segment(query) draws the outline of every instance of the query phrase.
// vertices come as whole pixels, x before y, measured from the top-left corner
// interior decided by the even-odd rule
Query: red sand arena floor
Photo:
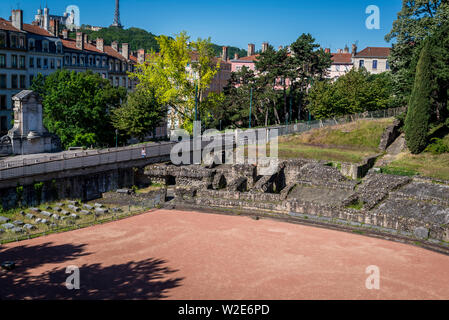
[[[106,299],[344,299],[449,299],[449,257],[416,247],[352,234],[268,220],[255,220],[245,217],[176,211],[159,210],[120,221],[74,231],[7,245],[0,247],[0,261],[15,260],[18,265],[13,272],[0,271],[0,299],[65,299],[69,298]],[[69,291],[65,286],[65,280],[70,274],[65,274],[66,266],[75,265],[80,268],[80,290]],[[377,265],[380,270],[380,290],[369,290],[364,286],[368,276],[365,272],[369,265]]]

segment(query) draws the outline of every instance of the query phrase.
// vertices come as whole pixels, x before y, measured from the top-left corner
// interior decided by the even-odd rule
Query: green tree
[[[130,136],[138,138],[142,143],[147,135],[153,132],[153,131],[160,123],[166,111],[166,109],[161,106],[157,100],[153,91],[144,91],[139,89],[129,94],[126,103],[120,107],[113,110],[112,119],[114,126],[119,130],[126,133]]]
[[[409,101],[410,96],[414,83],[415,71],[423,44],[424,39],[436,32],[440,27],[449,21],[449,2],[446,0],[421,0],[417,1],[403,0],[402,8],[393,24],[392,31],[384,37],[388,41],[394,41],[389,61],[393,75],[395,94],[398,103],[405,106]]]
[[[153,90],[155,96],[159,104],[170,107],[171,110],[169,116],[172,122],[178,121],[186,129],[190,128],[194,118],[195,98],[196,93],[200,102],[200,113],[207,114],[207,112],[201,104],[206,98],[206,92],[209,88],[212,80],[218,71],[220,66],[219,61],[214,58],[214,54],[211,46],[210,39],[205,40],[199,39],[191,43],[186,33],[182,32],[173,39],[165,36],[161,36],[157,38],[160,49],[159,54],[153,51],[150,55],[149,59],[142,64],[138,65],[135,73],[130,75],[138,79],[138,89],[146,91]]]
[[[307,98],[309,104],[307,108],[316,119],[323,119],[332,117],[377,110],[393,107],[393,85],[391,75],[387,72],[376,75],[370,75],[364,68],[357,70],[352,70],[335,81],[327,80],[317,81],[312,88]]]
[[[289,62],[290,68],[290,77],[291,85],[290,90],[293,100],[294,112],[298,112],[298,118],[302,117],[300,113],[304,110],[308,100],[307,97],[310,86],[316,82],[324,79],[332,62],[330,54],[321,49],[319,44],[315,43],[315,39],[309,34],[302,34],[296,41],[291,44],[291,58]]]
[[[427,41],[421,52],[416,72],[415,81],[411,96],[408,110],[405,122],[405,135],[408,148],[413,154],[417,154],[423,151],[427,145],[428,134],[432,104],[432,92],[435,88],[434,80],[431,69],[432,58],[431,51],[431,42]]]
[[[67,148],[73,146],[95,146],[114,145],[115,131],[110,118],[110,111],[120,106],[121,102],[126,98],[126,89],[121,87],[117,88],[112,86],[108,80],[104,79],[99,75],[91,72],[70,72],[66,70],[59,70],[45,78],[37,77],[31,87],[43,97],[44,124],[49,131],[58,135],[61,139],[63,147]]]

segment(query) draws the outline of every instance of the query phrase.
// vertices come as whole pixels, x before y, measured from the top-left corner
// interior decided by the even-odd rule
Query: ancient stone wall
[[[277,172],[270,176],[258,176],[258,168],[253,166],[235,166],[225,165],[210,169],[199,166],[189,166],[179,167],[168,165],[146,166],[145,173],[149,178],[164,181],[164,177],[171,175],[175,177],[175,202],[181,204],[186,204],[204,208],[226,208],[252,212],[256,211],[285,216],[294,216],[326,223],[332,225],[346,224],[432,241],[449,241],[449,184],[418,181],[412,178],[371,172],[363,179],[353,179],[343,174],[342,170],[329,166],[322,162],[310,160],[281,161]]]

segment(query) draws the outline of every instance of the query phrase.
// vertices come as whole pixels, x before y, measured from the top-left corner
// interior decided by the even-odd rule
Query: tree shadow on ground
[[[66,289],[66,279],[74,273],[66,273],[66,268],[71,265],[77,265],[72,260],[91,254],[83,252],[85,245],[62,245],[52,246],[50,242],[42,245],[32,246],[24,246],[0,250],[0,261],[12,260],[17,262],[17,268],[11,271],[0,270],[0,299],[12,300],[21,299],[43,299],[47,300],[66,299],[159,299],[168,297],[169,290],[181,285],[183,278],[170,278],[170,275],[178,271],[165,266],[167,262],[163,260],[150,258],[145,260],[117,265],[103,266],[99,263],[93,264],[86,264],[79,266],[80,282],[80,290],[70,290]],[[32,269],[43,266],[47,264],[56,264],[60,265],[51,269],[46,269],[43,273],[37,274]]]

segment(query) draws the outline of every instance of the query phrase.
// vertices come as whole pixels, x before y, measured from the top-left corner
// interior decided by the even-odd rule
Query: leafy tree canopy
[[[392,49],[390,59],[390,64],[394,79],[395,87],[395,94],[399,103],[405,105],[409,102],[409,98],[413,87],[415,72],[423,42],[425,38],[433,34],[443,25],[449,21],[449,1],[445,0],[403,0],[402,8],[398,15],[397,20],[393,22],[393,27],[390,33],[386,35],[386,40],[394,43]]]
[[[115,131],[110,118],[110,111],[120,106],[122,100],[126,98],[126,89],[121,87],[113,87],[108,80],[104,79],[99,75],[89,71],[77,73],[64,70],[58,70],[45,78],[41,75],[35,78],[32,88],[43,97],[44,124],[49,131],[58,135],[61,139],[62,144],[66,148],[73,146],[98,146],[114,145]]]

